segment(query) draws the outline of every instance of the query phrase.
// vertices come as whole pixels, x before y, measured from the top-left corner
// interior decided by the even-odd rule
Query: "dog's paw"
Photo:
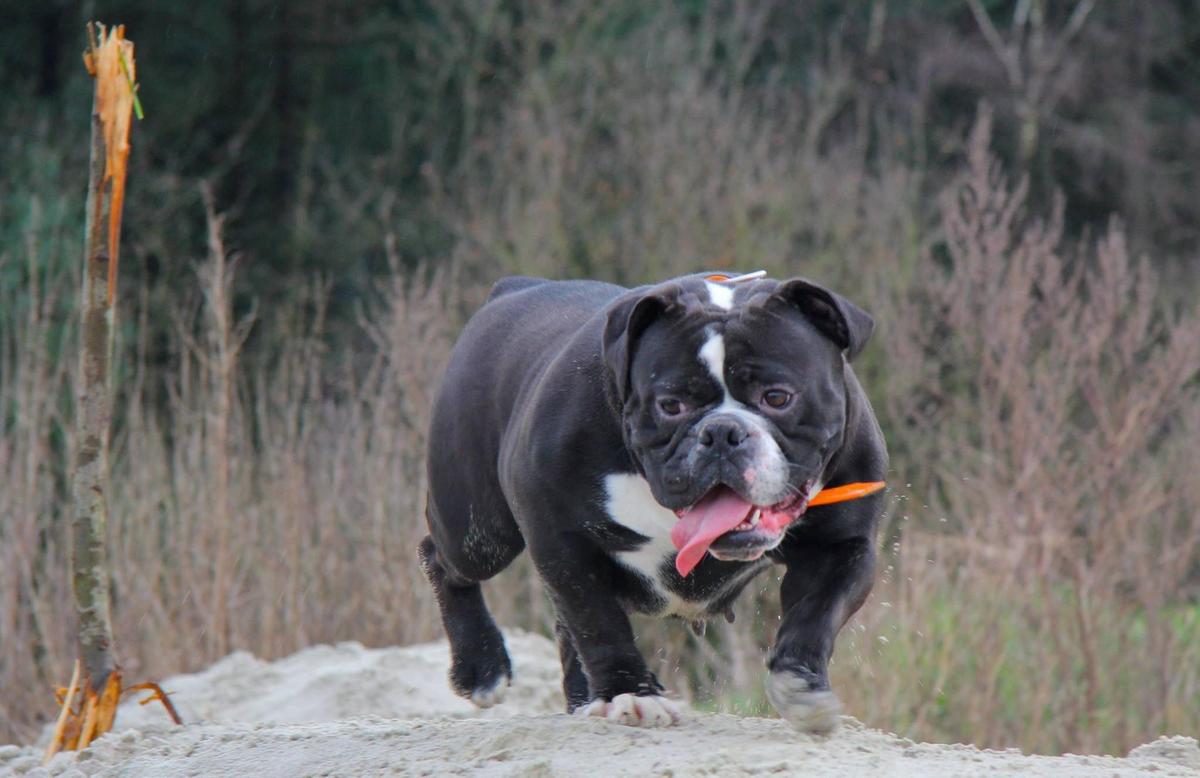
[[[512,676],[511,663],[501,639],[497,639],[475,647],[468,655],[452,657],[449,679],[454,692],[480,708],[489,708],[503,701],[510,685]]]
[[[800,731],[820,735],[828,735],[836,730],[840,722],[841,704],[835,694],[828,690],[812,690],[809,682],[801,676],[785,671],[770,672],[766,687],[768,698],[778,713]]]
[[[642,696],[627,693],[618,695],[610,701],[598,699],[576,709],[574,715],[603,718],[615,723],[639,727],[663,727],[675,725],[682,719],[679,707],[669,699],[658,695]]]
[[[495,679],[491,686],[480,687],[473,690],[469,696],[469,700],[477,707],[483,709],[489,708],[502,702],[506,696],[510,683],[510,679],[506,677],[500,677]]]

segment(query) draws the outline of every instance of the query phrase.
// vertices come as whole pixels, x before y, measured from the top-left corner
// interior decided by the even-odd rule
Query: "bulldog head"
[[[825,468],[843,443],[846,420],[845,364],[860,352],[873,330],[872,317],[849,301],[807,280],[758,280],[728,284],[690,276],[624,295],[609,310],[603,341],[603,357],[610,375],[610,395],[621,416],[628,449],[650,485],[655,499],[680,517],[672,533],[679,572],[685,575],[708,553],[725,560],[754,560],[780,543],[789,525],[805,511],[809,499],[820,489]]]

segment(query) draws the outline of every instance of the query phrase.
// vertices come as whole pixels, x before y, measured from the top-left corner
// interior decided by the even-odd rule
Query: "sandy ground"
[[[1200,776],[1200,748],[1192,737],[1163,738],[1135,749],[1127,758],[1084,756],[1027,756],[1015,751],[987,751],[968,746],[918,743],[870,729],[847,717],[839,733],[825,740],[799,735],[782,721],[688,712],[680,726],[653,731],[562,715],[556,647],[535,635],[507,634],[517,679],[505,704],[482,712],[450,694],[445,678],[448,659],[444,643],[370,651],[355,643],[315,647],[270,664],[243,653],[234,653],[203,672],[164,680],[188,726],[173,727],[157,705],[141,708],[131,701],[120,709],[116,731],[81,753],[60,754],[42,768],[39,749],[0,745],[0,776],[230,776],[455,775],[500,776],[694,775],[909,776],[1021,775],[1026,776]]]

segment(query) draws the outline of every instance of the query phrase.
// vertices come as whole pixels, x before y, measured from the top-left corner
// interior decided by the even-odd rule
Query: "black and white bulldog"
[[[680,715],[637,649],[628,614],[632,611],[695,620],[731,613],[731,603],[748,581],[772,562],[786,566],[781,589],[782,620],[768,665],[767,695],[780,714],[807,732],[829,732],[836,726],[839,703],[830,689],[827,667],[837,633],[868,595],[874,580],[876,527],[885,502],[882,493],[806,511],[808,500],[824,487],[883,479],[888,459],[879,426],[850,364],[874,330],[871,316],[842,297],[805,279],[778,281],[752,275],[738,278],[693,275],[634,290],[592,281],[560,282],[518,277],[500,280],[455,345],[434,409],[428,455],[428,535],[420,545],[420,560],[435,593],[452,650],[451,682],[456,692],[484,708],[501,700],[512,676],[502,635],[488,612],[479,584],[507,567],[527,547],[555,607],[567,710],[641,726],[675,724]]]

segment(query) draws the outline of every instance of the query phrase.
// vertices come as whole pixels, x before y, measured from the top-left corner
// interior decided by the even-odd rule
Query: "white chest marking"
[[[706,602],[687,602],[662,584],[661,575],[663,565],[673,562],[676,551],[669,535],[678,518],[674,512],[662,506],[654,499],[649,483],[640,475],[618,473],[605,476],[605,488],[607,495],[606,510],[613,521],[646,537],[648,541],[635,550],[617,553],[617,558],[620,563],[648,580],[656,591],[667,603],[662,615],[674,614],[697,619],[703,614]]]
[[[605,477],[605,487],[607,494],[606,508],[613,521],[648,538],[647,542],[637,549],[616,554],[618,562],[644,578],[665,603],[658,616],[678,616],[687,620],[703,620],[710,615],[707,611],[709,603],[723,596],[733,587],[741,587],[746,580],[759,572],[767,563],[766,558],[745,567],[743,571],[732,576],[726,583],[704,600],[685,600],[662,582],[663,566],[673,563],[676,550],[670,538],[670,532],[677,519],[673,511],[663,507],[655,501],[649,484],[642,476],[633,474],[611,474]]]
[[[732,309],[734,300],[734,289],[726,285],[706,281],[705,284],[709,294],[711,302],[722,309],[728,310]]]

